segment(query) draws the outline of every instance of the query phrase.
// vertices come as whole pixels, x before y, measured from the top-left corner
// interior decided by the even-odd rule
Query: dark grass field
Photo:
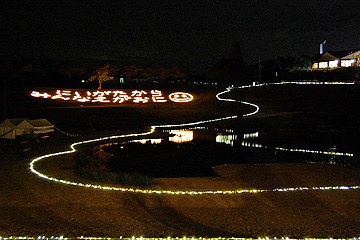
[[[358,137],[360,133],[360,110],[359,106],[360,98],[360,85],[335,86],[323,85],[312,85],[308,86],[300,85],[281,85],[279,86],[270,86],[263,88],[256,88],[237,91],[239,98],[259,105],[260,109],[259,113],[253,117],[243,119],[237,125],[238,127],[260,132],[263,142],[273,146],[273,145],[288,147],[300,146],[313,149],[326,147],[339,146],[345,151],[348,150],[359,154],[360,138]]]
[[[184,196],[150,195],[104,191],[62,185],[43,180],[28,171],[28,163],[37,156],[55,151],[66,150],[71,142],[105,135],[144,130],[149,124],[187,122],[215,117],[229,116],[248,110],[236,104],[220,103],[214,98],[215,90],[198,94],[201,98],[189,105],[176,106],[158,106],[115,108],[106,108],[102,107],[81,109],[59,104],[57,109],[47,109],[51,104],[40,99],[32,99],[20,93],[8,107],[7,113],[12,117],[47,118],[64,131],[82,132],[81,137],[73,138],[55,135],[32,145],[32,151],[22,156],[19,146],[21,139],[13,140],[1,140],[0,189],[0,236],[15,236],[62,235],[70,237],[87,236],[116,237],[120,236],[173,237],[193,236],[200,237],[248,237],[341,238],[355,237],[360,235],[360,190],[339,191],[313,191],[278,193],[272,192],[253,194]],[[359,141],[356,134],[359,130],[359,111],[358,104],[360,90],[358,86],[293,86],[292,85],[241,90],[235,93],[237,98],[258,104],[261,109],[259,114],[249,118],[215,123],[214,126],[261,131],[268,133],[268,141],[287,142],[290,138],[294,143],[302,142],[296,138],[300,136],[314,138],[317,128],[329,135],[344,128],[356,138],[342,139],[355,146]],[[359,169],[350,169],[339,166],[315,165],[276,165],[246,166],[236,169],[237,176],[229,176],[205,178],[158,178],[156,188],[175,190],[217,190],[260,187],[268,189],[286,186],[294,187],[299,184],[303,186],[359,184]],[[76,181],[85,181],[73,173],[71,156],[62,156],[38,165],[42,171],[59,177]]]
[[[46,118],[56,126],[62,129],[75,131],[102,130],[127,130],[157,124],[171,124],[196,121],[215,118],[219,116],[227,116],[236,115],[240,104],[232,104],[220,102],[215,97],[217,89],[209,89],[207,90],[194,88],[181,90],[194,94],[194,101],[187,103],[173,103],[169,101],[165,103],[159,103],[137,104],[133,103],[113,104],[102,104],[98,103],[92,104],[86,103],[68,102],[56,100],[36,98],[31,97],[30,94],[33,89],[29,89],[25,91],[18,92],[14,90],[9,90],[7,102],[6,116],[11,117]],[[54,89],[41,89],[40,91],[54,91]],[[170,92],[170,90],[165,90],[163,94]],[[246,108],[247,112],[250,109]]]

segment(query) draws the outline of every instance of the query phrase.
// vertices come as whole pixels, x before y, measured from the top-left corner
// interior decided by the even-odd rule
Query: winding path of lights
[[[114,139],[130,137],[136,137],[148,135],[154,132],[156,128],[164,128],[175,127],[190,126],[213,122],[234,119],[238,116],[230,116],[226,117],[220,118],[189,123],[168,125],[157,125],[151,126],[150,130],[146,132],[112,136],[77,142],[70,145],[71,150],[44,155],[34,159],[30,163],[30,171],[42,178],[55,182],[69,185],[105,190],[111,190],[125,192],[129,192],[149,194],[187,195],[217,194],[233,194],[248,193],[271,192],[305,191],[308,190],[351,190],[360,189],[360,186],[341,186],[319,187],[311,187],[279,188],[270,190],[260,189],[247,189],[208,191],[183,191],[161,190],[149,190],[134,188],[113,187],[83,183],[74,182],[56,178],[43,174],[35,169],[35,165],[38,161],[56,156],[74,153],[76,151],[75,147],[78,145]],[[227,89],[217,94],[216,98],[221,101],[237,102],[255,107],[255,111],[242,115],[246,117],[254,115],[259,111],[259,107],[255,104],[247,102],[224,98],[220,96],[231,91],[234,87],[228,87]],[[317,82],[283,82],[278,84],[320,84]],[[243,86],[238,88],[247,88],[264,86],[265,84],[256,84],[249,86]],[[330,83],[332,84],[352,84],[354,83]],[[329,83],[323,83],[326,84],[331,84]]]
[[[63,236],[55,237],[56,236],[48,237],[44,236],[32,237],[1,237],[0,235],[0,240],[68,240],[72,239],[89,240],[117,240],[115,239],[122,240],[301,240],[356,240],[360,240],[360,237],[346,238],[296,238],[282,237],[276,238],[278,237],[274,237],[268,238],[270,237],[248,238],[243,238],[233,237],[227,238],[221,237],[213,238],[199,237],[201,238],[193,237],[163,237],[155,238],[157,237],[152,238],[144,237],[130,237],[132,238],[124,237],[111,238],[109,237],[84,237],[84,236],[73,238],[68,238]]]
[[[109,237],[84,237],[84,236],[73,238],[68,238],[63,236],[55,237],[56,236],[48,237],[44,236],[32,237],[1,237],[0,235],[0,240],[68,240],[72,239],[93,240],[117,240],[115,239],[122,240],[301,240],[356,240],[360,240],[360,237],[346,238],[296,238],[282,237],[276,238],[278,237],[274,237],[268,238],[270,237],[248,238],[243,238],[233,237],[227,238],[221,237],[213,238],[199,237],[201,238],[193,237],[163,237],[155,238],[157,237],[152,238],[144,237],[130,237],[132,238],[124,237],[111,238]]]

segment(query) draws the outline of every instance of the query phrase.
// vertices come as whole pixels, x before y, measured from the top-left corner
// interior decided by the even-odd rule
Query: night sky
[[[203,72],[223,57],[229,57],[234,43],[239,42],[247,65],[256,63],[259,57],[263,60],[275,58],[279,56],[294,56],[298,54],[308,54],[313,55],[319,52],[319,41],[327,40],[324,50],[339,50],[360,48],[360,0],[354,0],[245,0],[224,0],[216,1],[210,0],[200,1],[176,0],[158,1],[154,0],[112,1],[44,1],[35,0],[31,1],[8,1],[0,8],[2,42],[1,47],[1,57],[7,59],[18,58],[22,56],[60,59],[69,58],[89,58],[103,60],[116,60],[147,64],[169,64],[173,62],[185,65],[195,72]]]

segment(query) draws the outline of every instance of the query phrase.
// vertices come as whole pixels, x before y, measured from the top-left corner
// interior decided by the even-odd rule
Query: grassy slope
[[[19,159],[5,165],[1,173],[0,208],[1,215],[0,224],[0,235],[37,235],[100,236],[168,236],[239,236],[253,237],[264,236],[322,237],[349,237],[358,235],[360,227],[360,216],[359,191],[348,191],[276,193],[244,194],[240,195],[174,196],[147,195],[102,191],[61,185],[48,182],[36,177],[27,171],[27,159]],[[237,186],[252,186],[260,171],[263,175],[260,179],[281,185],[285,184],[281,177],[290,169],[282,168],[274,175],[266,177],[266,173],[275,173],[267,170],[248,172],[241,182],[225,179],[160,179],[158,188],[195,189],[223,188],[230,189]],[[314,184],[319,181],[324,183],[325,179],[317,179],[315,174],[313,180],[309,175],[300,182],[308,184]],[[322,169],[313,169],[312,174],[316,171],[320,176],[327,173]],[[345,179],[337,177],[343,182],[357,180],[350,177]],[[298,182],[299,174],[293,172],[294,182]],[[340,172],[349,173],[352,171],[336,168]],[[68,171],[66,163],[62,171]],[[300,167],[299,175],[304,171]],[[353,178],[359,175],[354,173]],[[262,181],[257,184],[264,185]]]
[[[59,101],[54,100],[33,98],[29,96],[30,91],[23,92],[19,97],[13,96],[13,99],[9,99],[9,104],[14,103],[14,105],[8,107],[8,117],[46,118],[57,126],[64,129],[79,130],[86,131],[90,129],[123,130],[133,129],[154,124],[167,124],[197,121],[222,116],[232,115],[237,113],[237,104],[232,104],[220,102],[215,98],[216,90],[212,90],[204,91],[200,89],[189,90],[195,97],[193,101],[189,103],[173,103],[169,102],[165,103],[136,104],[132,103],[116,104],[89,104]]]

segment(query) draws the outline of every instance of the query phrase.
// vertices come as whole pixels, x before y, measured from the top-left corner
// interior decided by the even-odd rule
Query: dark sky
[[[319,52],[319,41],[327,40],[324,50],[339,50],[360,48],[360,0],[224,0],[217,1],[209,0],[168,0],[164,1],[148,0],[87,1],[83,0],[63,1],[17,1],[13,0],[1,5],[0,9],[2,42],[0,48],[2,58],[25,56],[61,58],[82,57],[101,59],[115,59],[154,64],[176,62],[191,68],[195,72],[204,71],[224,56],[229,57],[233,43],[239,41],[247,64],[257,63],[259,57],[264,60],[284,56],[293,56],[297,54],[314,54]]]

